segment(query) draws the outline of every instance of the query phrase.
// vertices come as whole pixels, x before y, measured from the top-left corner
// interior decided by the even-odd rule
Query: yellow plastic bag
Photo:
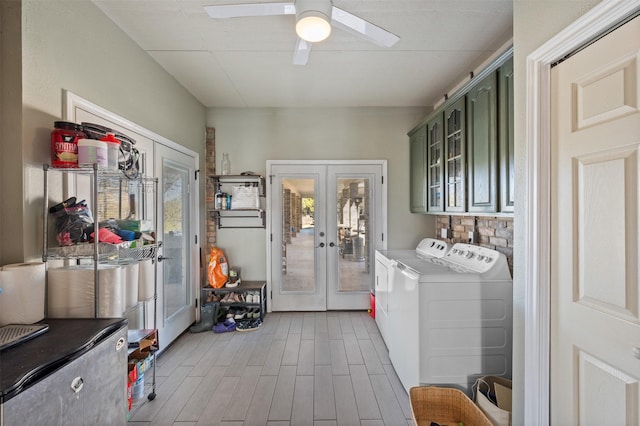
[[[208,269],[208,277],[209,285],[214,288],[219,288],[224,287],[228,280],[228,264],[223,250],[212,246],[210,250],[210,255]]]

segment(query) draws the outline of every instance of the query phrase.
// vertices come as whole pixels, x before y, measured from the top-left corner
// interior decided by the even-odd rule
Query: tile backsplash
[[[451,227],[453,232],[453,238],[446,241],[452,243],[463,242],[468,243],[469,239],[468,235],[475,230],[478,234],[478,240],[474,244],[493,249],[502,252],[506,257],[513,276],[513,218],[501,216],[458,216],[438,215],[436,222],[436,236],[441,239],[441,230]]]

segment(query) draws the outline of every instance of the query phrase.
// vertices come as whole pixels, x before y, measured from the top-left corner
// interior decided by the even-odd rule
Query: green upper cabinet
[[[427,213],[427,172],[426,168],[427,162],[427,130],[426,126],[422,126],[413,133],[409,134],[410,140],[410,211],[413,213]]]
[[[441,105],[410,132],[410,168],[411,172],[410,203],[411,212],[418,213],[471,214],[475,215],[496,214],[512,215],[514,208],[514,135],[513,124],[514,118],[513,67],[512,50],[509,49]]]
[[[500,67],[498,71],[498,97],[499,115],[498,138],[500,158],[500,199],[499,212],[514,212],[514,206],[514,116],[513,71],[513,59],[511,58]]]
[[[466,111],[467,115],[467,152],[468,174],[468,212],[478,213],[496,212],[498,207],[497,178],[498,169],[497,164],[498,157],[497,152],[497,100],[496,73],[491,73],[470,90],[467,95]]]
[[[462,97],[445,109],[444,116],[444,149],[445,166],[444,175],[445,205],[445,211],[454,212],[466,212],[465,175],[465,97]]]
[[[444,173],[443,156],[444,146],[443,148],[444,134],[443,115],[440,111],[426,124],[427,134],[427,160],[428,212],[442,212],[444,209],[444,198],[443,191]]]

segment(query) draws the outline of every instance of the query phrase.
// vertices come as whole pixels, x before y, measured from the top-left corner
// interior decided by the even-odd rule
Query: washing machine
[[[375,315],[375,320],[382,337],[389,350],[392,345],[392,340],[396,338],[394,329],[401,325],[403,313],[397,313],[395,320],[390,320],[389,311],[390,299],[393,288],[393,276],[395,265],[399,261],[424,263],[424,268],[432,269],[439,273],[443,273],[446,269],[442,260],[451,248],[449,243],[431,238],[423,238],[415,249],[383,250],[377,250],[375,254],[375,304],[376,308]]]
[[[473,385],[477,378],[486,375],[511,377],[512,359],[512,279],[505,256],[498,251],[469,244],[457,243],[437,262],[441,265],[418,258],[399,258],[394,260],[390,289],[388,313],[390,342],[388,355],[407,393],[412,386],[423,385],[441,385],[459,388],[471,397]]]

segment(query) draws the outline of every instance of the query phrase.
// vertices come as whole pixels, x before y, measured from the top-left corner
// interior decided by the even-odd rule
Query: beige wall
[[[206,121],[206,109],[117,27],[90,1],[60,0],[22,0],[22,170],[13,177],[16,181],[15,189],[3,193],[3,198],[23,200],[24,224],[10,229],[3,224],[2,234],[12,229],[24,243],[24,247],[4,247],[0,261],[4,263],[38,259],[41,255],[43,163],[50,163],[49,134],[54,121],[62,118],[62,90],[68,90],[135,123],[200,154],[202,169],[204,162],[204,136]]]
[[[9,260],[5,263],[22,261],[21,255],[23,243],[21,230],[23,219],[20,208],[23,190],[22,180],[18,178],[22,175],[22,155],[21,144],[13,141],[20,141],[21,131],[21,103],[22,99],[21,62],[15,58],[20,58],[21,50],[21,12],[20,3],[16,1],[0,1],[0,154],[0,200],[7,200],[7,196],[15,197],[11,208],[6,207],[0,209],[0,265],[5,257]],[[17,252],[19,256],[12,256],[12,252]]]
[[[526,76],[526,57],[601,1],[597,0],[550,0],[546,1],[514,0],[514,27],[515,121],[516,199],[514,223],[514,347],[513,384],[514,388],[513,401],[513,425],[526,425],[527,421],[524,417],[524,359],[526,355],[524,348],[524,309],[525,297],[524,290],[525,272],[523,268],[525,256],[524,233],[522,225],[525,219],[524,212],[526,190],[525,179],[526,164],[525,127],[526,101],[525,97],[527,81]]]
[[[407,132],[426,116],[428,110],[420,108],[341,108],[319,109],[314,108],[290,109],[263,108],[259,109],[211,109],[208,113],[207,125],[216,128],[216,151],[219,171],[221,152],[229,152],[232,174],[250,170],[264,175],[267,160],[333,160],[382,159],[388,161],[388,248],[400,248],[415,247],[422,236],[434,236],[434,216],[411,214],[409,210],[409,146]],[[224,249],[231,262],[241,265],[243,274],[249,279],[266,279],[266,243],[264,230],[247,230],[221,229],[217,237],[218,245]]]

